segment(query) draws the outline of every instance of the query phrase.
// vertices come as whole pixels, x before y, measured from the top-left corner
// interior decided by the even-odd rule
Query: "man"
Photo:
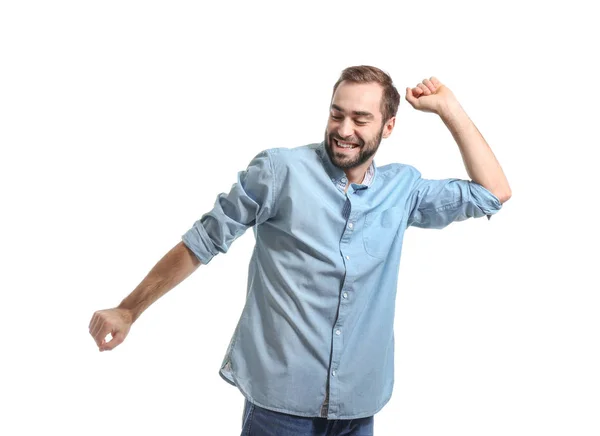
[[[406,91],[406,99],[415,109],[438,114],[456,139],[471,181],[457,179],[425,180],[415,168],[400,163],[377,167],[372,161],[381,141],[392,133],[400,97],[389,76],[375,67],[361,66],[346,68],[334,88],[324,142],[290,149],[283,148],[266,150],[258,154],[239,175],[229,194],[219,194],[212,210],[201,217],[182,237],[182,241],[161,259],[137,288],[116,308],[95,312],[89,329],[101,351],[112,349],[124,340],[132,324],[148,306],[220,252],[225,253],[232,242],[251,226],[257,239],[250,263],[246,304],[220,368],[220,375],[240,390],[246,399],[242,435],[373,435],[373,417],[390,399],[393,386],[394,354],[393,324],[399,263],[404,232],[407,227],[442,228],[454,221],[494,215],[511,195],[510,187],[490,148],[449,89],[433,77]],[[104,337],[110,332],[114,338],[107,344]]]

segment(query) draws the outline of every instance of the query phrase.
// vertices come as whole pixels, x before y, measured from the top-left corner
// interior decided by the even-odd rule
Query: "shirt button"
[[[333,377],[334,376],[336,376],[336,372],[334,369],[332,372]]]
[[[347,292],[343,292],[343,298],[346,299],[347,299],[348,295]]]
[[[340,335],[341,334],[341,330],[337,329],[339,330],[336,330],[335,334],[336,332],[336,335]]]
[[[345,257],[348,261],[350,258],[349,256],[345,256]]]
[[[353,224],[351,221],[348,225],[348,226],[351,230],[353,228]]]

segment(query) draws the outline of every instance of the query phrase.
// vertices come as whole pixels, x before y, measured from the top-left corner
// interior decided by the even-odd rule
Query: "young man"
[[[324,140],[320,144],[266,150],[258,154],[238,177],[230,192],[219,195],[212,210],[201,217],[182,237],[182,241],[161,259],[137,288],[116,308],[95,312],[89,329],[101,351],[112,349],[124,340],[132,324],[148,306],[217,254],[226,252],[233,241],[253,226],[256,242],[250,263],[246,304],[220,368],[220,375],[240,390],[246,399],[242,435],[373,435],[373,417],[390,399],[393,386],[394,356],[393,324],[398,273],[404,230],[409,226],[441,229],[452,222],[496,213],[511,195],[510,187],[490,148],[449,89],[434,77],[406,90],[406,99],[415,109],[438,114],[450,130],[459,147],[471,181],[457,179],[425,180],[415,168],[400,163],[378,167],[372,162],[381,141],[392,133],[400,97],[389,76],[375,67],[361,66],[346,68],[334,88]],[[114,338],[108,343],[103,339],[110,332]]]

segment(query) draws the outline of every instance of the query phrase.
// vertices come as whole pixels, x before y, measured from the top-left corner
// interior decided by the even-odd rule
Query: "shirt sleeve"
[[[470,218],[478,218],[485,215],[489,218],[501,209],[502,205],[497,197],[481,185],[471,181],[454,178],[435,180],[421,178],[419,174],[410,196],[407,226],[413,226],[423,228],[432,228],[441,229],[455,221],[460,221]]]
[[[226,253],[233,241],[243,234],[248,228],[261,223],[270,218],[273,213],[275,178],[270,154],[267,150],[260,153],[253,158],[246,170],[238,172],[237,179],[228,193],[222,193],[218,195],[212,210],[204,214],[182,237],[182,241],[196,256],[204,264],[208,264],[217,253]]]

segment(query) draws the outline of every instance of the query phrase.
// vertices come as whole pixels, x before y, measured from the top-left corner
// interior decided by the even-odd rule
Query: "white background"
[[[598,100],[597,33],[590,3],[572,1],[560,8],[549,2],[350,2],[312,3],[120,1],[3,1],[0,7],[0,257],[0,320],[2,331],[0,386],[0,433],[4,435],[239,435],[244,397],[219,377],[218,369],[244,304],[248,263],[254,241],[251,230],[237,240],[226,255],[220,255],[150,307],[133,326],[125,342],[113,351],[100,353],[87,329],[93,311],[116,306],[213,203],[218,193],[228,191],[237,175],[260,150],[273,147],[295,147],[322,140],[333,85],[345,66],[372,64],[391,74],[402,96],[394,133],[382,144],[375,163],[403,162],[416,166],[427,178],[468,177],[454,140],[437,115],[415,111],[404,98],[406,88],[434,75],[451,89],[493,149],[511,184],[513,198],[493,217],[455,223],[443,230],[408,229],[405,238],[397,297],[395,390],[391,400],[375,418],[376,435],[600,435],[600,380],[598,254]]]

